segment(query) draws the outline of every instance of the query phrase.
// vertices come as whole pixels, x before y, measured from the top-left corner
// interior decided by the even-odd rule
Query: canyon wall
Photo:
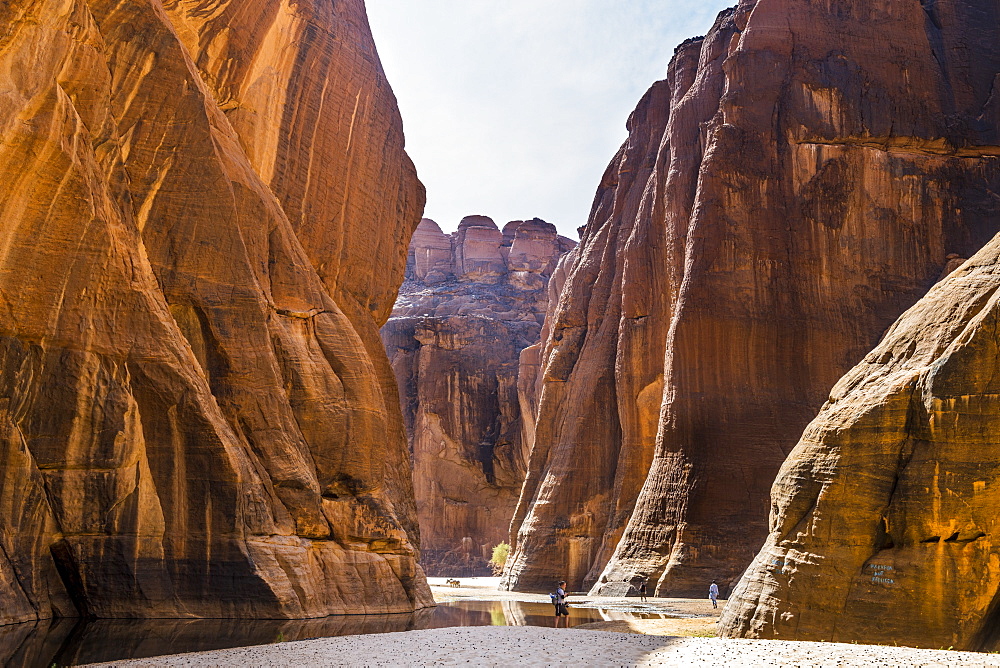
[[[378,335],[403,275],[407,241],[421,214],[425,194],[405,153],[399,113],[374,48],[362,0],[287,2],[283,0],[27,0],[0,5],[0,300],[0,594],[0,623],[77,614],[100,617],[313,617],[331,614],[409,611],[432,603],[418,562],[418,531],[404,433],[392,374]]]
[[[422,565],[430,575],[455,576],[491,575],[488,563],[493,546],[507,540],[509,526],[524,477],[530,441],[525,435],[524,401],[530,417],[531,391],[538,365],[527,365],[523,383],[519,378],[520,359],[537,349],[549,297],[548,283],[560,256],[576,244],[557,234],[554,226],[538,219],[510,222],[501,230],[487,216],[464,217],[456,233],[446,236],[434,222],[425,218],[416,230],[410,248],[404,284],[382,336],[398,382],[403,415],[412,454],[416,502],[422,540]]]
[[[971,256],[1000,228],[997,74],[1000,66],[996,3],[941,1],[924,6],[914,0],[820,2],[809,0],[745,0],[720,15],[709,33],[678,46],[664,80],[652,85],[628,121],[628,138],[603,177],[545,342],[543,379],[529,470],[512,526],[515,547],[503,580],[508,588],[546,590],[558,579],[605,594],[623,595],[639,577],[649,578],[655,594],[704,596],[713,578],[727,591],[751,561],[768,534],[769,490],[777,471],[837,379],[870,349],[893,320],[927,291],[951,260]]]
[[[994,240],[898,319],[877,347],[837,383],[819,415],[808,426],[774,482],[769,537],[728,603],[720,626],[724,635],[907,645],[991,651],[1000,650],[1000,545],[994,540],[1000,508],[1000,452],[995,434],[1000,433],[1000,337],[1000,237]]]

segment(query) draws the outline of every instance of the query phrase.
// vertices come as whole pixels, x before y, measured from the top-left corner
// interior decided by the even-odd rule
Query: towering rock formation
[[[490,548],[507,539],[510,522],[525,473],[529,440],[525,438],[522,402],[526,402],[529,416],[537,364],[527,364],[523,379],[519,379],[519,359],[537,349],[549,293],[546,286],[560,256],[576,244],[557,234],[554,226],[538,219],[509,222],[502,231],[486,216],[468,216],[453,235],[445,235],[433,220],[423,219],[411,242],[405,281],[391,317],[381,332],[396,375],[413,460],[415,493],[421,530],[423,565],[432,575],[489,575]]]
[[[407,611],[431,602],[417,559],[417,527],[405,443],[392,375],[378,336],[402,275],[406,244],[422,210],[423,190],[405,153],[399,114],[375,52],[361,0],[286,2],[279,0],[26,0],[0,4],[0,305],[0,600],[0,623],[79,613],[101,617],[309,617],[337,613]]]
[[[1000,429],[1000,246],[999,236],[902,316],[873,351],[835,385],[827,403],[805,431],[774,483],[769,537],[727,606],[722,623],[725,635],[912,645],[980,650],[1000,650],[1000,448],[996,439]]]
[[[950,256],[970,257],[1000,226],[1000,161],[996,158],[1000,53],[996,2],[839,1],[747,0],[721,14],[709,34],[680,45],[663,80],[653,85],[628,121],[629,137],[604,176],[552,324],[532,457],[512,529],[517,541],[504,583],[519,590],[548,586],[562,575],[574,589],[594,584],[596,593],[623,593],[634,578],[647,576],[660,594],[702,595],[713,577],[725,588],[736,580],[767,536],[768,490],[781,463],[840,376],[873,346],[887,326],[935,282]]]

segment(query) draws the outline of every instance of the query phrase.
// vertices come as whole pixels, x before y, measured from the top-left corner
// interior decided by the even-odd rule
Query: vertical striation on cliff
[[[780,465],[839,377],[873,346],[889,324],[927,291],[952,257],[969,257],[1000,228],[1000,163],[997,159],[995,82],[1000,66],[995,4],[940,1],[926,7],[911,0],[823,3],[806,0],[745,0],[720,15],[709,34],[678,46],[664,80],[654,84],[628,120],[629,137],[603,177],[548,334],[533,451],[511,533],[517,542],[503,582],[511,588],[535,589],[565,577],[571,588],[620,595],[639,577],[648,577],[658,595],[703,595],[713,577],[725,589],[739,577],[767,536],[769,487]]]
[[[829,400],[808,427],[782,467],[772,489],[770,536],[733,593],[720,624],[724,635],[905,645],[993,651],[1000,649],[1000,544],[996,540],[1000,502],[1000,455],[996,435],[1000,430],[1000,336],[1000,239],[996,238],[904,314],[876,347],[832,389]]]
[[[404,283],[390,319],[382,329],[382,337],[400,389],[400,398],[412,455],[415,492],[422,543],[422,565],[431,575],[490,575],[487,563],[492,546],[507,540],[509,525],[524,477],[530,441],[525,435],[525,410],[529,417],[537,365],[520,361],[537,349],[550,292],[547,285],[561,255],[576,244],[558,235],[554,226],[538,219],[509,222],[501,231],[488,216],[467,216],[453,235],[445,235],[434,221],[423,219],[412,238]]]
[[[5,315],[0,326],[0,590],[0,623],[75,614],[103,617],[315,617],[329,614],[408,611],[432,602],[417,560],[418,528],[394,380],[378,336],[403,273],[406,244],[423,208],[424,191],[404,150],[400,116],[376,55],[362,1],[29,0],[0,6],[0,298]]]

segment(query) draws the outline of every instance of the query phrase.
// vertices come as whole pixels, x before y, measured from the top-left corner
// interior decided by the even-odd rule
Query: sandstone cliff
[[[362,1],[27,0],[0,4],[0,300],[0,595],[0,623],[79,613],[97,617],[250,616],[281,618],[411,610],[431,602],[417,559],[417,527],[405,442],[391,370],[378,337],[403,272],[406,244],[423,206],[423,190],[405,153],[400,118],[374,49]]]
[[[389,321],[381,333],[399,385],[402,408],[413,459],[415,493],[422,540],[422,565],[431,575],[490,575],[487,563],[493,546],[507,539],[510,522],[524,477],[530,440],[524,436],[525,401],[529,417],[537,365],[528,364],[519,378],[520,358],[537,345],[549,298],[548,282],[560,256],[576,244],[558,235],[554,226],[539,220],[509,222],[502,231],[486,216],[468,216],[453,235],[445,235],[433,220],[423,219],[411,242],[405,281]]]
[[[839,377],[871,348],[888,325],[935,282],[951,254],[968,258],[1000,228],[996,79],[1000,64],[995,3],[938,1],[925,7],[914,0],[816,2],[809,0],[745,0],[721,14],[709,34],[680,45],[663,80],[652,86],[628,121],[629,137],[607,170],[568,276],[545,347],[546,364],[531,462],[512,527],[517,545],[504,579],[511,589],[544,588],[563,576],[573,589],[593,585],[599,593],[622,594],[637,577],[648,577],[657,594],[703,596],[713,577],[726,589],[747,566],[766,537],[769,487],[786,456]]]
[[[996,335],[1000,319],[1000,240],[999,236],[902,316],[875,349],[837,383],[819,415],[809,425],[774,481],[769,537],[726,608],[721,627],[726,635],[900,644],[980,650],[1000,650],[1000,545],[995,539],[1000,505],[1000,463],[996,435],[1000,430],[1000,338]]]

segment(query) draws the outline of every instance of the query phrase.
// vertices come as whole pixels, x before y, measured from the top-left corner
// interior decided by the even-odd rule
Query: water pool
[[[512,601],[465,600],[439,603],[437,607],[406,614],[337,616],[311,620],[220,620],[190,619],[94,620],[60,619],[0,627],[0,661],[4,666],[29,668],[61,666],[255,645],[312,638],[461,626],[516,625],[553,626],[553,606],[547,603]],[[665,618],[671,615],[597,607],[575,607],[571,601],[569,625],[573,626],[596,621],[643,618]]]

